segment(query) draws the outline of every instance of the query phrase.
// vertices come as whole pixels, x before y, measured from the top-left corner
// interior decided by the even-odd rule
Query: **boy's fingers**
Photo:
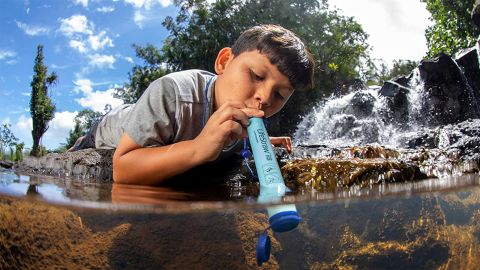
[[[240,109],[232,107],[226,107],[221,110],[222,111],[218,110],[217,115],[217,120],[220,125],[225,122],[230,120],[234,120],[240,122],[243,126],[247,126],[248,124],[248,116]]]
[[[235,120],[241,122],[243,126],[247,126],[250,117],[264,117],[264,112],[258,109],[245,107],[244,103],[231,101],[223,105],[217,110],[218,120],[221,123],[228,120]]]
[[[264,117],[265,114],[264,111],[258,109],[252,108],[242,108],[244,109],[240,109],[249,117]]]
[[[224,132],[224,134],[228,137],[240,138],[242,137],[244,132],[243,129],[242,125],[235,121],[232,120],[224,122],[220,127]]]

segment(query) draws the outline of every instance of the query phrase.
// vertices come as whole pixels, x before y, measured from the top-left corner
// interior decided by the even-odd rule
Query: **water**
[[[185,192],[169,188],[135,187],[72,181],[65,179],[17,175],[11,171],[1,171],[0,176],[0,241],[5,248],[1,250],[0,268],[44,269],[49,267],[68,268],[133,269],[256,269],[255,250],[257,236],[268,224],[265,205],[256,203],[256,199],[244,190],[237,194],[233,186],[225,187],[223,196],[206,197],[200,192]],[[473,174],[414,182],[375,185],[365,188],[354,187],[326,193],[305,189],[283,198],[282,203],[294,203],[303,219],[298,228],[290,232],[270,234],[272,241],[272,252],[270,261],[262,266],[266,269],[337,269],[341,268],[376,269],[474,269],[479,265],[480,251],[480,175]]]

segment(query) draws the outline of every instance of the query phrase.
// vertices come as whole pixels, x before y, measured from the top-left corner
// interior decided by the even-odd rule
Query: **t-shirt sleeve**
[[[163,77],[152,82],[132,108],[126,116],[123,122],[123,129],[136,143],[144,147],[151,146],[161,146],[169,144],[174,140],[176,129],[175,118],[178,104],[177,101],[178,86],[172,78],[167,77]]]

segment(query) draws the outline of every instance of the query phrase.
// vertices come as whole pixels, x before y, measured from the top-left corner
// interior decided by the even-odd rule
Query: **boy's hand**
[[[211,161],[216,160],[223,148],[236,140],[243,138],[247,136],[246,127],[248,124],[250,117],[263,117],[265,112],[254,108],[248,108],[244,103],[235,101],[228,101],[217,109],[212,115],[199,135],[195,139],[198,152],[202,160]]]
[[[289,152],[287,153],[292,153],[292,141],[290,137],[270,137],[271,144],[275,146],[281,146],[285,148]]]

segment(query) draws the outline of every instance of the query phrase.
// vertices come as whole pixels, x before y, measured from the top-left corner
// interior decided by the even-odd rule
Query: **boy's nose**
[[[270,91],[266,89],[260,89],[258,90],[257,90],[255,95],[255,99],[258,103],[261,108],[269,107],[271,102],[272,91]]]

